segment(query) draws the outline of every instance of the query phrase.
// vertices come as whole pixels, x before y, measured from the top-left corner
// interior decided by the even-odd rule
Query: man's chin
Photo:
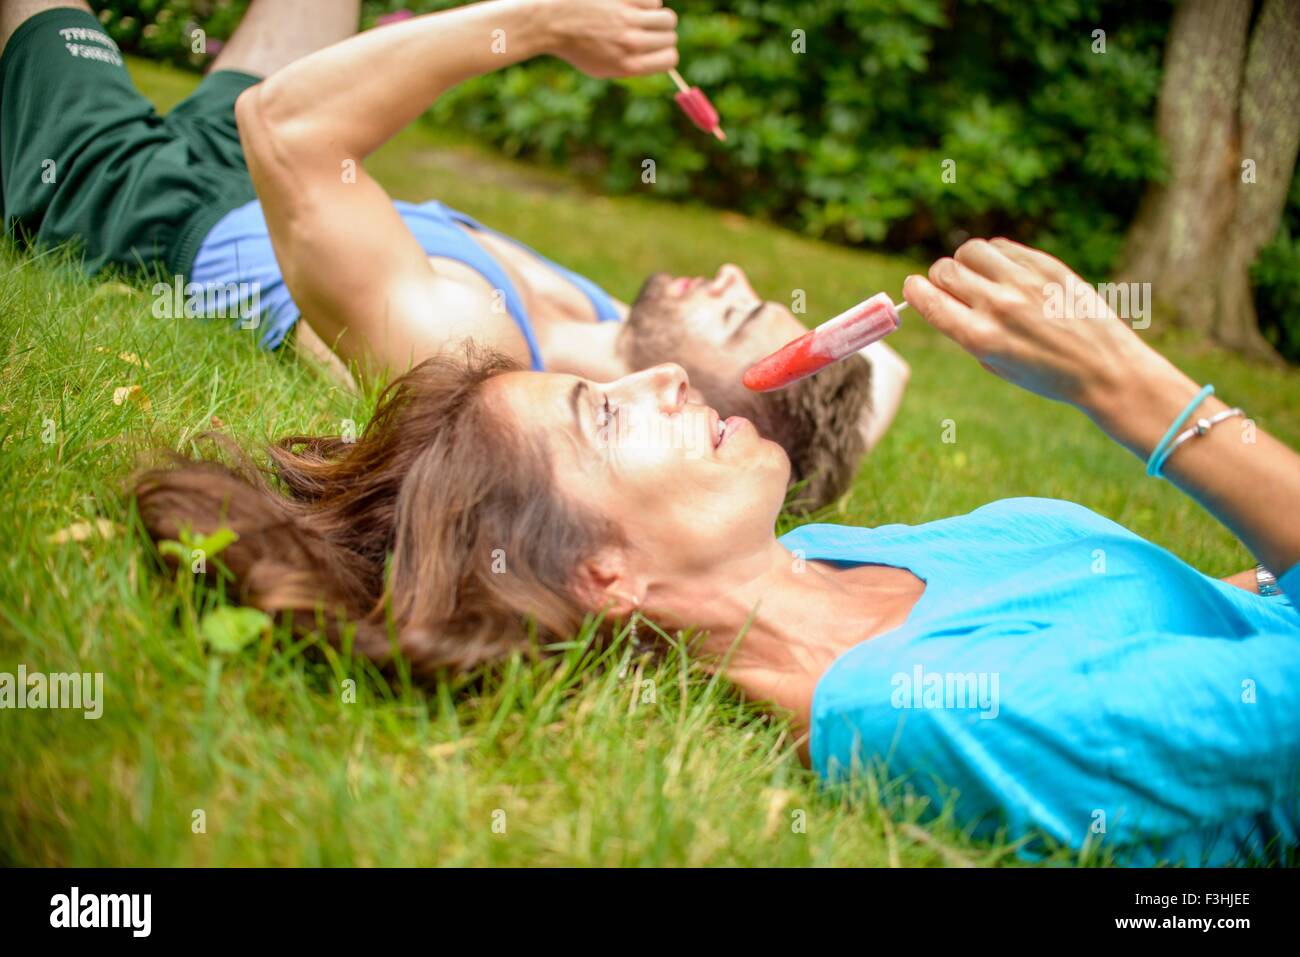
[[[641,318],[645,317],[646,310],[652,310],[659,304],[665,301],[667,297],[667,290],[673,278],[668,272],[656,272],[647,277],[637,295],[629,308],[629,321],[639,313]]]

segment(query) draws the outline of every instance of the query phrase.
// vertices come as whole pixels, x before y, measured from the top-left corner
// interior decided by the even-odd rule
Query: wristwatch
[[[1280,594],[1280,590],[1277,585],[1277,577],[1262,564],[1257,564],[1255,572],[1259,595],[1269,597]]]

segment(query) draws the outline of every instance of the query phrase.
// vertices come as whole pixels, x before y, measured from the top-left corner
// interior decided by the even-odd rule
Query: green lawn
[[[50,257],[34,261],[0,250],[0,536],[0,671],[103,672],[106,705],[99,721],[60,711],[0,711],[0,865],[461,864],[916,864],[1012,862],[1012,847],[971,841],[944,819],[933,822],[898,782],[865,781],[851,792],[823,793],[796,761],[788,730],[679,660],[620,673],[621,647],[597,661],[581,640],[546,664],[507,663],[474,689],[392,687],[356,662],[309,652],[300,641],[265,641],[235,655],[218,654],[201,638],[197,622],[213,599],[159,574],[131,526],[121,482],[146,449],[182,449],[217,417],[234,436],[252,440],[289,430],[337,431],[344,419],[364,420],[370,403],[341,391],[291,356],[259,354],[248,337],[218,326],[152,318],[148,293],[110,282],[82,280]],[[896,425],[838,509],[840,520],[867,523],[922,521],[965,511],[994,498],[1027,494],[1071,498],[1112,517],[1218,576],[1249,566],[1249,555],[1206,514],[1095,432],[1078,413],[1014,391],[913,319],[893,339],[913,366],[913,385]],[[457,137],[420,128],[409,131],[371,160],[372,171],[401,199],[439,198],[513,234],[628,298],[650,270],[703,271],[731,259],[744,265],[763,294],[779,300],[805,289],[810,322],[882,288],[895,295],[914,262],[819,244],[731,215],[657,202],[653,196],[613,199],[586,194],[567,177],[505,161]],[[1300,378],[1181,340],[1161,344],[1189,372],[1293,444],[1300,444]],[[185,95],[195,78],[137,62],[137,80],[164,107]],[[101,517],[115,524],[111,537],[57,543],[56,532]],[[957,442],[940,441],[946,419],[956,422]],[[355,704],[340,692],[349,677],[357,682]],[[116,405],[115,389],[140,388]]]

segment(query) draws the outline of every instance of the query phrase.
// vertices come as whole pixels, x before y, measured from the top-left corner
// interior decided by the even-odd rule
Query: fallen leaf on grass
[[[115,388],[113,394],[113,401],[114,405],[120,406],[129,401],[133,402],[146,411],[151,410],[151,403],[147,395],[138,384]]]
[[[100,517],[93,522],[77,522],[49,536],[47,540],[50,544],[60,545],[70,542],[79,542],[84,541],[95,535],[106,539],[112,537],[116,532],[117,528],[112,522]]]
[[[123,352],[118,355],[119,359],[130,364],[137,366],[142,366],[146,369],[152,368],[147,360],[142,360],[135,352]]]

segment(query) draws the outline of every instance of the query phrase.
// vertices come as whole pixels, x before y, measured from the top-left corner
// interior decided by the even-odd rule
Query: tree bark
[[[1239,169],[1236,184],[1235,216],[1225,237],[1218,271],[1217,308],[1211,327],[1215,337],[1229,346],[1254,354],[1272,354],[1272,349],[1261,336],[1250,287],[1249,269],[1263,247],[1273,239],[1279,227],[1300,148],[1300,84],[1295,73],[1300,60],[1300,0],[1266,0],[1254,29],[1245,68],[1240,117],[1242,162],[1254,161],[1254,183]]]
[[[1184,0],[1175,11],[1167,44],[1156,126],[1167,153],[1167,179],[1149,186],[1127,235],[1120,276],[1127,281],[1150,282],[1156,312],[1231,346],[1259,356],[1276,357],[1259,332],[1249,288],[1248,266],[1277,230],[1300,143],[1300,99],[1296,95],[1294,74],[1300,31],[1300,0],[1265,0],[1254,30],[1250,31],[1251,0]],[[1243,160],[1253,160],[1255,182],[1244,182]]]

